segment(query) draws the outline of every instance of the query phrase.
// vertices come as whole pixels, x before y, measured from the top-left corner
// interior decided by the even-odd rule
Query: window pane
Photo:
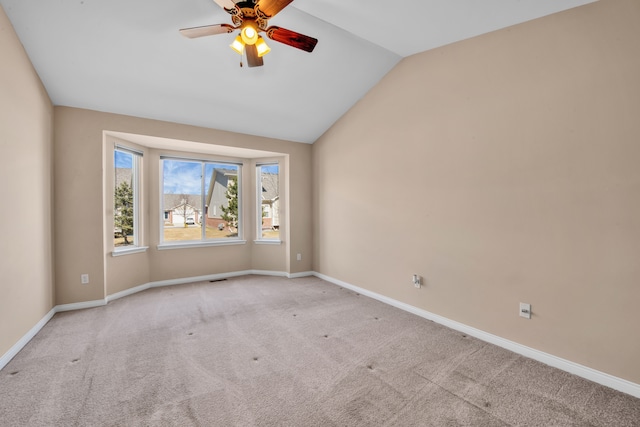
[[[234,165],[207,163],[205,167],[205,174],[207,177],[205,194],[206,194],[207,215],[206,216],[206,238],[238,238],[238,199],[238,166]]]
[[[137,239],[136,226],[137,207],[135,203],[137,190],[136,168],[137,162],[137,156],[131,153],[115,150],[114,152],[114,248],[118,248],[138,245]]]
[[[200,224],[201,216],[202,166],[200,162],[169,160],[163,160],[163,210],[164,214],[163,241],[168,242],[201,240],[201,229]]]
[[[257,166],[258,184],[259,228],[258,235],[263,239],[280,239],[279,230],[280,225],[279,220],[279,206],[280,202],[279,191],[279,166],[275,164]]]
[[[239,225],[238,216],[238,183],[239,166],[221,163],[163,159],[163,207],[164,213],[163,242],[188,241],[198,241],[205,239],[237,238]]]

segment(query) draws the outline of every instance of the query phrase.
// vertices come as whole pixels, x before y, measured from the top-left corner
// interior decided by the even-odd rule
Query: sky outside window
[[[122,152],[120,151],[114,151],[114,155],[115,167],[118,168],[132,168],[132,158],[131,154]]]
[[[202,163],[198,162],[178,161],[163,161],[163,175],[164,179],[163,190],[165,194],[201,194],[201,185]],[[210,182],[214,168],[228,168],[228,165],[220,164],[207,164],[205,168],[205,185]]]

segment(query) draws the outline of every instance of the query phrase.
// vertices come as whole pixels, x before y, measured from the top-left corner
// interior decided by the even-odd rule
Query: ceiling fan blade
[[[239,6],[235,5],[237,3],[232,0],[213,0],[228,13],[233,16],[237,16],[241,18],[243,17],[242,11]]]
[[[226,10],[231,10],[236,8],[235,3],[233,0],[214,0],[219,6]]]
[[[204,26],[182,29],[179,30],[182,35],[190,38],[194,38],[232,32],[236,28],[228,24],[218,24],[216,25],[212,25]]]
[[[314,38],[289,30],[275,26],[267,28],[266,32],[267,36],[271,39],[288,45],[308,52],[312,52],[317,44],[318,40]]]
[[[247,45],[246,44],[245,49],[247,56],[247,62],[249,67],[255,67],[262,66],[263,64],[263,58],[258,56],[257,47],[254,45]]]
[[[261,13],[265,15],[266,19],[268,19],[274,16],[294,0],[258,0],[256,7]]]

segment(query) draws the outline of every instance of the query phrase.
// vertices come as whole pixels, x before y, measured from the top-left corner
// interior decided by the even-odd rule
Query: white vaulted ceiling
[[[239,67],[240,57],[228,47],[236,33],[191,39],[181,36],[177,29],[219,23],[231,23],[230,16],[211,0],[0,0],[54,104],[116,113],[302,142],[312,143],[404,57],[502,28],[589,3],[595,0],[410,0],[400,2],[373,0],[296,0],[269,21],[269,25],[276,25],[317,38],[319,42],[312,54],[266,39],[273,51],[264,57],[264,67]]]

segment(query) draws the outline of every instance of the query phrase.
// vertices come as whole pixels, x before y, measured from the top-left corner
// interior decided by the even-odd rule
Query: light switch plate
[[[519,306],[520,307],[519,311],[519,315],[524,318],[531,319],[531,305],[527,303],[520,303]]]

